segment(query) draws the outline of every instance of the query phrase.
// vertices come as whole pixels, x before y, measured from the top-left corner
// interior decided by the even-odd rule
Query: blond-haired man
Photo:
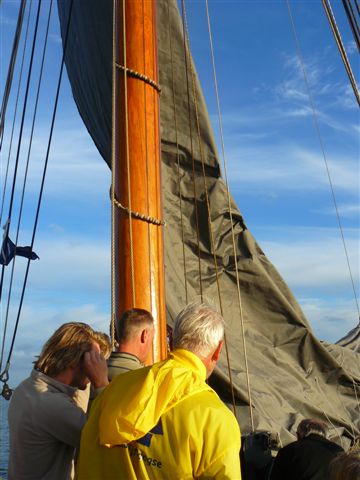
[[[206,378],[210,376],[220,356],[224,333],[224,321],[221,315],[208,305],[196,302],[187,306],[178,316],[175,322],[173,337],[174,350],[165,361],[117,376],[95,401],[92,407],[88,421],[83,431],[78,464],[78,480],[101,480],[124,479],[129,480],[206,478],[236,480],[241,478],[239,459],[240,441],[240,431],[235,417],[206,383]]]
[[[104,336],[95,331],[87,323],[73,322],[60,326],[45,344],[30,376],[15,389],[9,407],[8,415],[10,439],[9,480],[63,480],[71,478],[73,470],[73,461],[75,450],[79,446],[81,432],[86,420],[85,405],[81,405],[79,391],[84,391],[90,381],[98,390],[108,385],[106,361],[104,357],[110,352],[109,343],[105,341]]]

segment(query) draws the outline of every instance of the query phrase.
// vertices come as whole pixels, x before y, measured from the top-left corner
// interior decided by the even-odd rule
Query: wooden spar
[[[142,79],[135,76],[130,71],[137,72],[158,84],[156,17],[156,0],[132,1],[116,0],[115,15],[115,64],[114,114],[113,143],[115,153],[114,166],[114,182],[115,196],[120,204],[133,212],[131,219],[127,211],[117,205],[114,210],[115,308],[116,319],[126,310],[134,307],[148,309],[155,319],[155,335],[152,361],[157,361],[166,357],[167,349],[163,254],[163,226],[150,223],[148,217],[162,221],[159,113],[159,93],[155,87]],[[136,213],[144,215],[145,219],[135,218]]]

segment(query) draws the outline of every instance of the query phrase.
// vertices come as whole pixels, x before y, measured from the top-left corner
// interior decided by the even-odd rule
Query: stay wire
[[[116,40],[117,24],[117,8],[118,2],[117,0],[113,0],[112,38],[112,119],[111,151],[111,317],[110,330],[112,351],[115,347],[115,183],[116,173],[115,150],[115,141],[116,121],[115,108],[117,99],[116,95],[117,91],[116,86],[116,74],[117,70],[116,65],[116,52],[117,44]]]
[[[186,13],[185,0],[182,0],[182,16],[183,38],[184,58],[186,77],[187,104],[188,108],[189,133],[190,141],[190,150],[192,165],[194,206],[197,241],[198,270],[199,274],[199,284],[201,301],[203,298],[202,271],[201,264],[201,255],[199,231],[199,220],[198,203],[196,183],[195,163],[194,152],[193,138],[190,95],[189,76],[189,64],[191,70],[191,58],[186,31]]]
[[[204,154],[201,136],[201,133],[199,117],[198,104],[195,81],[195,72],[192,64],[190,61],[190,69],[192,82],[193,98],[195,110],[195,115],[197,131],[197,135],[202,171],[203,185],[207,210],[207,215],[210,244],[210,250],[212,253],[214,263],[220,311],[223,316],[223,308],[222,299],[219,276],[219,271],[217,262],[216,253],[213,230],[212,228],[211,209],[207,184],[205,168]],[[226,333],[224,333],[224,341],[227,360],[228,372],[233,405],[233,412],[235,417],[237,417],[234,388],[232,380],[227,338]],[[187,21],[186,20],[186,9],[185,11],[185,22],[187,41],[190,46],[190,44]]]
[[[307,74],[301,50],[300,45],[295,26],[289,0],[286,0],[290,21],[291,24],[299,60],[303,74],[307,93],[313,116],[314,126],[316,131],[320,146],[325,167],[329,183],[332,198],[336,214],[339,229],[342,241],[353,292],[358,316],[360,320],[360,310],[353,276],[346,244],[341,221],[334,188],[326,155],[325,148],[320,129],[315,106],[311,92]]]
[[[71,0],[69,11],[62,58],[58,81],[54,106],[46,154],[40,190],[34,225],[31,243],[31,250],[33,249],[40,210],[44,187],[50,151],[58,103],[62,79],[69,34],[73,4],[73,0]],[[1,382],[8,371],[17,333],[21,311],[24,298],[31,260],[29,258],[27,265],[23,285],[14,331],[9,352],[6,366],[4,371],[0,375],[0,380]],[[41,0],[40,0],[39,4],[41,4]]]
[[[20,93],[21,86],[23,75],[23,71],[25,55],[27,47],[27,43],[29,28],[30,19],[33,2],[31,0],[29,10],[26,29],[24,44],[19,76],[17,92],[16,96],[14,113],[12,125],[7,163],[4,185],[1,207],[0,216],[0,227],[2,224],[2,219],[4,207],[6,192],[8,176],[12,147],[18,108]]]
[[[174,114],[175,138],[176,147],[177,169],[178,192],[179,196],[179,202],[180,220],[181,230],[182,246],[183,266],[184,282],[185,290],[185,301],[188,305],[188,293],[186,261],[185,246],[184,219],[183,221],[182,195],[181,188],[180,165],[180,158],[178,136],[177,111],[176,104],[176,95],[174,73],[174,60],[173,56],[172,33],[171,24],[170,9],[170,5],[168,2],[168,29],[169,41],[171,64],[172,86],[172,98]]]
[[[32,47],[30,60],[27,81],[22,114],[17,150],[14,172],[9,209],[8,215],[9,227],[8,227],[10,231],[11,216],[12,214],[14,196],[19,162],[21,145],[22,143],[22,137],[25,120],[30,83],[32,71],[35,48],[38,29],[39,17],[41,4],[41,0],[39,0],[37,13]],[[3,284],[4,274],[5,265],[2,265],[2,269],[0,289],[0,300],[1,302]]]
[[[47,47],[50,21],[53,3],[53,0],[51,0],[48,15],[46,30],[44,41],[44,45],[41,62],[38,84],[34,108],[30,138],[27,158],[22,191],[18,222],[15,242],[14,242],[17,247],[20,230],[25,193],[32,146],[33,137],[38,106],[43,73],[45,56]],[[11,299],[13,279],[16,262],[16,255],[15,255],[12,262],[12,266],[10,280],[6,312],[5,319],[4,334],[1,353],[0,364],[0,371],[2,371],[2,365],[5,341],[7,329],[10,303]]]
[[[126,1],[123,0],[123,40],[124,62],[124,94],[125,116],[125,126],[126,136],[125,140],[126,144],[126,154],[127,174],[128,194],[129,224],[129,232],[130,254],[131,280],[132,308],[135,308],[136,304],[135,274],[134,269],[133,235],[132,220],[132,200],[130,168],[129,138],[129,110],[128,101],[127,68],[127,58],[126,35]]]
[[[359,90],[357,86],[356,80],[353,74],[350,63],[348,59],[344,45],[338,28],[336,22],[335,17],[332,11],[331,7],[330,0],[321,0],[325,11],[336,42],[344,65],[358,104],[360,107],[360,97]]]
[[[360,30],[353,7],[350,0],[342,0],[343,4],[348,20],[351,29],[353,34],[354,39],[356,43],[358,49],[360,52]]]
[[[4,132],[7,106],[10,95],[16,61],[17,53],[20,40],[25,9],[26,9],[26,0],[22,0],[20,5],[19,10],[16,29],[14,37],[12,51],[9,65],[7,78],[0,113],[0,152],[2,147]]]
[[[225,179],[227,195],[228,207],[231,229],[233,250],[235,267],[239,309],[242,334],[242,339],[245,364],[245,368],[247,383],[247,387],[249,403],[250,419],[253,433],[255,429],[254,424],[253,407],[251,391],[249,368],[248,363],[247,350],[245,334],[244,320],[239,273],[237,261],[237,255],[235,241],[235,234],[234,230],[232,210],[231,206],[227,164],[227,158],[225,152],[225,146],[221,111],[216,69],[214,48],[213,47],[213,37],[212,33],[208,0],[205,0],[210,45],[212,62],[214,83],[216,98],[220,133]],[[229,368],[230,366],[230,360],[229,362]],[[231,374],[230,377],[230,382],[231,381]]]
[[[146,183],[146,206],[147,216],[150,216],[149,185],[149,161],[148,142],[149,138],[148,133],[147,110],[147,83],[143,81],[144,107],[145,142],[145,161]],[[146,43],[145,32],[144,9],[144,0],[142,0],[142,19],[143,53],[143,71],[146,75]],[[152,246],[151,237],[151,224],[147,222],[148,250],[148,262],[150,266],[152,262],[152,254],[151,250]],[[151,268],[149,268],[148,279],[150,290],[154,289],[151,272]],[[154,298],[152,294],[150,294],[150,311],[154,312]],[[159,209],[157,204],[156,207],[156,216],[158,216]],[[155,190],[159,191],[160,188],[157,184]],[[156,152],[154,152],[154,158],[156,158]],[[151,55],[153,59],[156,55]],[[154,176],[157,180],[158,175]],[[153,77],[153,71],[151,76]],[[158,328],[157,324],[156,328]]]

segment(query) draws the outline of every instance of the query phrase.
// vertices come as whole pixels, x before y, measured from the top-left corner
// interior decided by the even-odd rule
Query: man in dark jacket
[[[306,419],[301,421],[297,429],[297,436],[298,440],[289,444],[280,450],[274,462],[273,468],[271,473],[270,480],[329,480],[329,475],[328,468],[331,460],[344,450],[335,443],[326,439],[327,430],[327,426],[322,422],[315,419]]]

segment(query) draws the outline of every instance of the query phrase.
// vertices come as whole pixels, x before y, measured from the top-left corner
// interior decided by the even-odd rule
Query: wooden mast
[[[162,222],[162,208],[161,204],[159,106],[156,19],[156,0],[135,1],[115,0],[115,18],[114,31],[115,67],[114,78],[115,82],[113,107],[115,111],[113,119],[115,127],[113,134],[114,162],[114,189],[116,201],[114,216],[114,239],[115,315],[117,319],[126,309],[137,307],[151,311],[155,321],[155,336],[152,362],[165,358],[167,353],[163,253],[163,224],[152,223],[152,219]]]

